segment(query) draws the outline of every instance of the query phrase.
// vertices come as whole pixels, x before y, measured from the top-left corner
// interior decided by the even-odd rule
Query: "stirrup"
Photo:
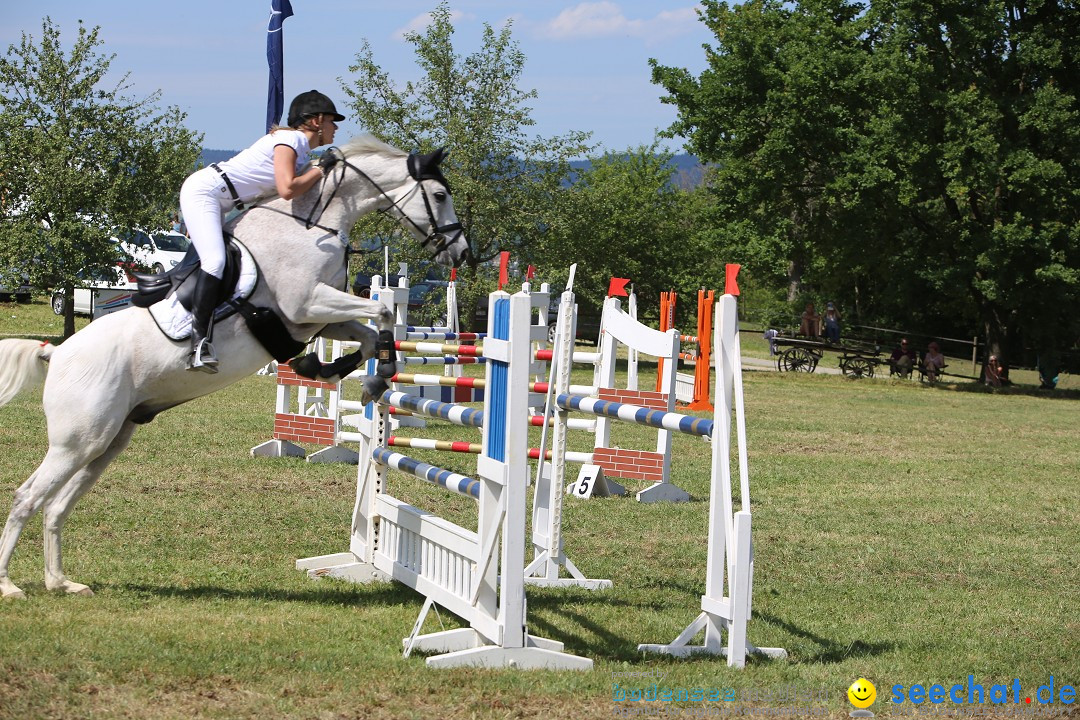
[[[211,373],[218,373],[218,361],[216,354],[212,345],[207,338],[202,338],[192,352],[188,369]]]

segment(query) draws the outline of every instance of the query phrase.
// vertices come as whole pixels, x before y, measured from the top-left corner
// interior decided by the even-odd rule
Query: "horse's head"
[[[410,154],[407,158],[407,168],[410,176],[416,183],[415,189],[395,204],[401,215],[400,219],[411,233],[440,264],[456,267],[464,260],[468,252],[468,243],[454,208],[449,184],[441,172],[440,163],[446,155],[445,149],[440,148],[434,152],[425,154]]]
[[[352,141],[344,147],[344,166],[353,169],[381,195],[380,209],[396,218],[431,255],[436,262],[447,266],[458,267],[468,255],[469,245],[455,211],[449,185],[441,171],[440,164],[447,153],[442,149],[426,154],[407,154],[369,136]],[[376,180],[351,160],[362,151],[380,150],[384,157],[389,156],[390,169]]]

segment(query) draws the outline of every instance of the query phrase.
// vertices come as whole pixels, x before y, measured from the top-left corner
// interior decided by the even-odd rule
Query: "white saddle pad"
[[[151,306],[149,310],[160,329],[169,338],[175,340],[184,340],[190,336],[192,319],[192,313],[181,305],[174,293]],[[258,278],[258,269],[248,249],[239,242],[234,241],[241,253],[241,266],[235,293],[230,298],[234,300],[245,299],[252,294]]]

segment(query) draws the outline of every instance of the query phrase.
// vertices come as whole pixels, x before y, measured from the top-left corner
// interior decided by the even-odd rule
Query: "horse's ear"
[[[436,150],[434,156],[433,161],[436,165],[440,164],[449,155],[449,151],[445,147],[441,147]]]

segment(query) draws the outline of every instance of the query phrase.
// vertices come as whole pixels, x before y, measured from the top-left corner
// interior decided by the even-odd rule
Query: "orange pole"
[[[715,301],[714,300],[715,292],[711,290],[706,292],[702,288],[698,294],[698,323],[697,327],[699,348],[695,371],[694,399],[687,409],[698,411],[710,411],[714,409],[710,399],[710,382],[712,339]]]
[[[661,292],[660,305],[660,332],[666,332],[674,326],[675,309],[677,300],[677,295],[673,289],[669,292]],[[664,358],[658,358],[656,386],[656,392],[662,392],[662,381],[664,370]]]

